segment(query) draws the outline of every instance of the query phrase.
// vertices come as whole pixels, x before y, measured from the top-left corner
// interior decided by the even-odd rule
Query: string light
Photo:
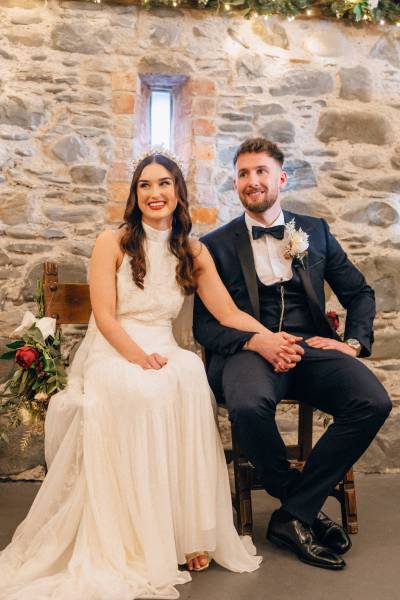
[[[363,8],[363,14],[355,19],[353,12],[346,7],[342,10],[338,4],[347,4],[342,0],[339,3],[334,0],[323,0],[332,8],[336,5],[337,9],[335,13],[337,19],[346,19],[359,20],[360,17],[363,22],[373,21],[381,26],[385,26],[389,18],[390,24],[400,28],[400,20],[395,21],[390,10],[380,11],[382,18],[375,20],[372,12],[368,9]],[[276,3],[279,1],[279,6],[276,12],[282,16],[286,16],[288,22],[293,22],[301,11],[301,10],[295,15],[285,15],[284,10],[291,11],[298,9],[295,0],[269,0],[269,1],[275,5],[273,12],[275,12]],[[242,0],[249,10],[249,16],[252,18],[262,16],[255,10],[251,10],[252,0]],[[311,6],[304,8],[304,14],[308,17],[313,17],[315,12]],[[198,8],[206,9],[210,0],[197,0]],[[152,6],[157,4],[157,0],[139,0],[142,5]],[[179,6],[181,0],[163,0],[164,3],[168,3],[175,8]],[[223,7],[226,12],[231,11],[232,7],[229,0],[223,2]],[[363,3],[361,0],[347,0],[347,2],[358,5]],[[264,22],[268,21],[270,14],[263,14]],[[103,0],[90,0],[95,4],[100,5]],[[390,6],[399,0],[388,0]],[[267,0],[261,0],[260,4],[264,6]],[[399,20],[399,15],[396,8],[395,16]],[[313,4],[315,0],[306,3]],[[260,6],[261,13],[263,6]],[[43,0],[46,4],[48,0]],[[280,6],[287,4],[287,6]]]

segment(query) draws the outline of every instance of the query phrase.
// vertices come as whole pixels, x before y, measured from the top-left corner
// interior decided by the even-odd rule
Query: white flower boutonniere
[[[303,259],[308,254],[309,240],[309,235],[300,228],[296,231],[295,218],[285,224],[285,236],[287,239],[287,243],[284,249],[284,257],[287,259],[295,259],[299,260],[304,268]]]

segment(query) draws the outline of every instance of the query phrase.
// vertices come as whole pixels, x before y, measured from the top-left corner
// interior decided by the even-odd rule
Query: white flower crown
[[[161,155],[169,159],[175,163],[181,171],[182,175],[185,175],[185,171],[183,163],[180,158],[173,153],[169,150],[162,146],[154,146],[148,150],[141,153],[132,163],[133,168],[133,172],[135,172],[140,163],[145,159],[152,156]]]

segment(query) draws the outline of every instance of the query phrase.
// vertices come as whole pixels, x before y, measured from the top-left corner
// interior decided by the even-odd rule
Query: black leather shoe
[[[285,548],[295,553],[299,559],[308,564],[318,567],[334,570],[338,570],[344,568],[346,564],[344,560],[329,549],[320,545],[317,541],[311,528],[295,518],[285,522],[280,518],[279,511],[275,511],[272,515],[267,532],[267,539],[277,545]]]
[[[317,516],[312,527],[313,530],[317,538],[318,542],[339,554],[344,554],[352,547],[352,543],[348,534],[340,525],[333,521],[324,513],[320,511]]]

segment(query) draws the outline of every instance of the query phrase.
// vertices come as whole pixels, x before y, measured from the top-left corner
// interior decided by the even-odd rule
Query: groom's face
[[[265,152],[256,153],[250,152],[248,153],[240,154],[237,160],[235,171],[234,186],[244,207],[251,212],[258,213],[263,213],[274,205],[278,199],[280,188],[287,182],[287,175],[282,169],[278,161],[270,156]]]

